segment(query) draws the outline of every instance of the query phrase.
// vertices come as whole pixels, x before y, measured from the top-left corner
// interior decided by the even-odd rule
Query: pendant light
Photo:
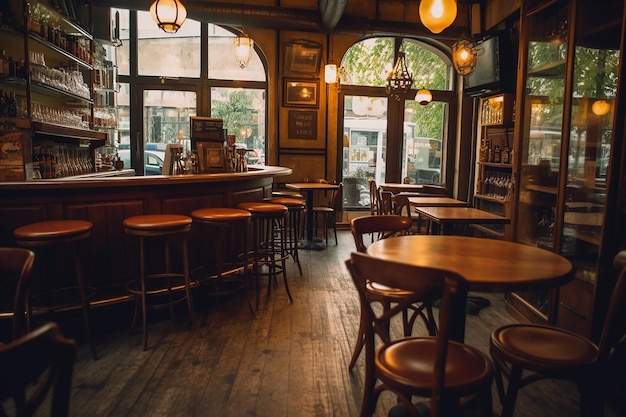
[[[603,116],[609,113],[611,109],[611,106],[609,102],[605,100],[601,99],[593,102],[591,109],[594,114],[598,116]]]
[[[428,104],[432,101],[432,94],[429,89],[422,88],[417,91],[415,98],[415,101],[419,103],[420,105],[424,106]]]
[[[180,29],[186,18],[187,12],[185,7],[180,0],[155,0],[150,7],[150,15],[160,29],[167,33],[175,33]]]
[[[411,87],[413,82],[413,78],[407,67],[405,53],[403,52],[398,52],[397,59],[392,71],[388,74],[387,81],[386,92],[397,100],[399,101],[402,97]]]
[[[246,68],[249,63],[252,53],[254,46],[254,42],[245,32],[243,28],[244,4],[242,0],[242,31],[240,35],[234,39],[235,53],[236,58],[240,68],[242,69]]]
[[[252,53],[254,46],[254,41],[243,31],[239,36],[234,39],[235,51],[235,55],[240,68],[242,69],[246,68],[249,63]]]
[[[457,0],[421,0],[419,7],[419,16],[423,25],[436,35],[452,24],[456,18],[457,12]]]

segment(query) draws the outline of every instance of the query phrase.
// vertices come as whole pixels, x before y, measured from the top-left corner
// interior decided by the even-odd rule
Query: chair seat
[[[366,287],[368,292],[372,299],[390,301],[388,302],[393,302],[396,300],[402,300],[407,298],[414,294],[413,292],[401,289],[397,289],[388,287],[378,283],[368,282]]]
[[[496,329],[491,335],[491,348],[494,354],[506,360],[521,364],[527,369],[546,372],[555,369],[566,369],[570,367],[577,367],[594,364],[598,355],[598,348],[588,340],[578,335],[559,328],[528,324],[513,324]]]
[[[398,340],[378,350],[375,358],[379,378],[390,387],[402,388],[391,381],[399,381],[416,395],[423,395],[428,396],[432,389],[433,383],[433,366],[437,353],[437,337],[411,337]],[[484,354],[477,349],[465,344],[449,341],[445,372],[445,391],[463,396],[464,391],[474,391],[479,386],[491,380],[493,371],[491,360]],[[419,355],[414,354],[419,351]]]

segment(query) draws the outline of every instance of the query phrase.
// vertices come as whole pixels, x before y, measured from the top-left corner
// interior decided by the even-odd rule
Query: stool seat
[[[215,208],[203,208],[192,211],[191,216],[194,219],[202,221],[236,222],[243,221],[251,218],[251,213],[247,210],[232,208],[227,208],[217,207]]]
[[[304,200],[300,198],[282,197],[269,197],[262,200],[264,202],[283,205],[289,208],[304,208],[305,204]]]
[[[190,229],[193,220],[188,216],[171,214],[155,214],[153,215],[140,215],[127,218],[123,221],[124,228],[148,231],[166,231],[172,229],[177,229],[189,227]]]
[[[287,213],[289,208],[284,205],[272,203],[262,202],[248,202],[244,203],[239,203],[238,208],[242,209],[247,210],[253,215],[274,215],[281,216]]]
[[[53,221],[48,221],[29,224],[18,228],[14,230],[14,237],[21,241],[56,241],[60,239],[64,239],[77,237],[81,237],[92,230],[93,226],[92,222],[81,220],[57,220]]]
[[[272,197],[280,197],[293,198],[297,198],[301,199],[303,198],[302,194],[296,191],[280,190],[282,191],[272,191]]]

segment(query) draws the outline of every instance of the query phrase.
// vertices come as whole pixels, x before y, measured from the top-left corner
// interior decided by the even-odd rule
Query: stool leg
[[[190,321],[190,325],[196,324],[195,317],[195,312],[194,308],[192,295],[191,290],[191,282],[189,262],[188,255],[188,245],[187,238],[183,237],[182,247],[183,251],[183,263],[185,282],[185,287]]]
[[[141,291],[141,299],[142,321],[143,343],[143,351],[147,350],[147,301],[146,299],[147,295],[147,291],[145,273],[144,238],[140,236],[139,240],[140,262],[140,269]]]
[[[280,228],[281,237],[280,248],[280,253],[282,270],[284,285],[290,302],[292,305],[293,301],[292,296],[288,284],[286,270],[286,253],[287,255],[285,244],[286,246],[286,230],[284,226],[284,218],[278,221],[283,222],[283,227]]]
[[[78,254],[76,244],[72,242],[72,249],[75,268],[75,273],[79,290],[85,326],[86,335],[90,344],[94,361],[98,359],[97,353],[93,339],[91,329],[91,318],[89,302],[86,295],[87,289],[84,280],[80,257]]]

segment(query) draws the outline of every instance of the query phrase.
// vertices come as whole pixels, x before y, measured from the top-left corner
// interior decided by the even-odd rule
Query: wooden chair
[[[377,186],[376,181],[372,178],[368,178],[368,185],[370,197],[370,214],[373,215],[380,214],[380,197],[379,190]]]
[[[430,397],[430,417],[460,416],[462,406],[470,398],[476,401],[481,416],[491,416],[491,385],[493,377],[493,366],[488,356],[472,346],[450,340],[450,325],[453,300],[465,283],[462,277],[446,270],[415,266],[378,259],[359,253],[353,253],[346,264],[359,294],[362,309],[367,321],[365,336],[366,366],[361,417],[371,416],[375,409],[380,393],[392,390],[412,417],[419,416],[413,397]],[[389,320],[417,301],[443,292],[439,318],[438,336],[404,337],[393,339],[387,330]],[[371,283],[404,290],[412,294],[387,309],[375,308],[376,301],[371,299],[368,287]],[[381,340],[375,352],[375,335]]]
[[[490,352],[496,366],[495,380],[502,406],[502,417],[513,416],[517,394],[520,388],[541,379],[554,378],[571,380],[577,384],[580,394],[580,416],[601,417],[603,413],[603,395],[605,391],[611,353],[620,350],[615,348],[621,341],[621,349],[624,350],[624,309],[623,302],[626,291],[626,251],[622,251],[616,257],[614,263],[621,271],[612,295],[599,343],[597,344],[577,334],[559,328],[533,324],[513,324],[500,327],[492,332],[490,340]],[[509,380],[505,391],[503,376]]]
[[[408,199],[408,196],[399,194],[397,194],[392,197],[393,203],[393,213],[399,215],[405,216],[410,219],[413,225],[410,232],[416,234],[421,232],[422,220],[418,214],[413,210]]]
[[[315,229],[318,230],[320,225],[323,228],[325,241],[326,245],[328,245],[328,230],[333,229],[335,240],[335,244],[338,244],[336,222],[337,209],[341,207],[342,205],[341,199],[343,194],[343,183],[339,183],[338,188],[329,193],[330,195],[328,199],[320,205],[315,205],[313,209]]]
[[[351,231],[354,239],[356,250],[361,253],[367,252],[363,235],[376,235],[379,240],[407,233],[412,225],[411,221],[406,217],[397,215],[372,215],[352,219],[351,224]],[[419,316],[423,320],[430,335],[437,335],[437,326],[434,318],[431,303],[435,300],[426,298],[418,301],[402,311],[403,336],[410,336],[415,322]],[[411,292],[379,285],[370,282],[367,286],[368,296],[371,300],[378,301],[385,309],[389,309],[391,304],[401,302],[407,297],[414,296]],[[368,325],[367,317],[362,311],[358,336],[349,367],[352,370],[365,344],[365,332]]]
[[[4,407],[10,405],[8,400],[13,399],[16,415],[27,417],[34,416],[49,394],[51,395],[49,416],[54,417],[64,417],[69,415],[69,408],[71,389],[73,366],[76,354],[76,349],[74,341],[63,337],[56,323],[48,323],[8,344],[0,345],[0,404],[0,415],[6,415]]]
[[[34,252],[28,249],[20,248],[0,248],[0,276],[2,280],[0,283],[0,295],[0,316],[5,317],[10,317],[12,321],[10,340],[15,340],[28,332],[30,327],[29,318],[29,305],[28,301],[30,282],[30,278],[35,256]]]

